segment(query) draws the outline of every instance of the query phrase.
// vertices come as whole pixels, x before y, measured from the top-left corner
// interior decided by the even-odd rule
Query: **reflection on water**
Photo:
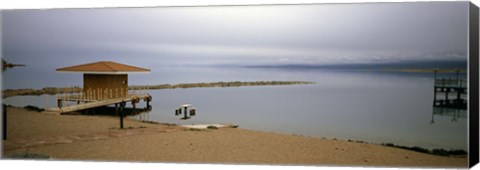
[[[153,108],[154,107],[150,105],[148,106],[147,106],[142,109],[136,109],[129,114],[127,114],[127,117],[130,118],[146,122],[150,121],[150,112],[151,112]]]
[[[435,115],[449,117],[451,117],[451,122],[457,122],[459,118],[467,119],[467,102],[468,90],[466,80],[460,78],[459,70],[457,70],[455,78],[437,78],[437,73],[435,70],[434,77],[434,81],[433,108],[432,115],[431,124],[435,124]],[[466,74],[462,74],[462,77],[466,77]]]
[[[435,116],[450,117],[451,122],[458,122],[458,119],[466,119],[468,111],[466,110],[453,108],[437,107],[433,107],[432,118],[430,122],[432,124],[436,123],[435,122]]]

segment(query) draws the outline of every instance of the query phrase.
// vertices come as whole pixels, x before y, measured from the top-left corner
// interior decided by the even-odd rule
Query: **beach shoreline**
[[[277,133],[249,130],[240,128],[192,129],[166,124],[147,123],[136,120],[125,119],[125,129],[119,129],[119,118],[107,116],[64,115],[49,115],[20,108],[8,107],[8,139],[3,142],[3,156],[26,153],[48,155],[54,160],[82,160],[105,161],[152,162],[197,163],[287,165],[344,166],[419,167],[448,167],[467,168],[468,161],[466,157],[458,157],[438,156],[374,144],[363,143]]]

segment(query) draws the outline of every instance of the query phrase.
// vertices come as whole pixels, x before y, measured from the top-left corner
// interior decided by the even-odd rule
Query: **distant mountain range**
[[[356,64],[313,64],[296,64],[274,65],[249,65],[244,67],[255,68],[279,68],[302,69],[454,69],[467,70],[467,61],[451,60],[453,61],[410,61],[402,62],[380,63]]]

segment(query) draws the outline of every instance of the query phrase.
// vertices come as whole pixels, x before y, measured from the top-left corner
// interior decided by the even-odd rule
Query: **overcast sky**
[[[368,63],[431,60],[466,60],[468,29],[468,2],[424,2],[420,3],[341,4],[315,5],[188,7],[134,8],[89,9],[21,10],[12,10],[2,11],[2,31],[3,55],[9,62],[42,64],[49,65],[54,60],[60,66],[85,63],[100,60],[110,60],[122,62],[132,61],[139,65],[152,65],[152,63],[163,65],[220,65],[307,64]]]

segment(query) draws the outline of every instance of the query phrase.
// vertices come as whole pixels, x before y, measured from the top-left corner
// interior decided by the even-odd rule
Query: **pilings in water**
[[[439,70],[434,70],[434,83],[433,106],[431,124],[435,124],[434,115],[447,116],[452,117],[451,121],[456,122],[458,118],[466,118],[467,100],[468,89],[467,86],[467,82],[459,77],[460,70],[457,69],[455,78],[437,78],[437,71]]]
[[[463,95],[467,96],[467,82],[464,80],[459,78],[459,71],[456,72],[456,79],[447,79],[443,78],[441,79],[437,79],[437,69],[434,72],[434,90],[433,107],[455,108],[460,109],[467,109],[467,100],[461,97]],[[443,97],[438,97],[443,94]]]
[[[463,98],[462,99],[462,95],[467,95],[467,87],[452,85],[454,86],[448,86],[449,83],[444,83],[447,82],[452,82],[452,80],[446,79],[442,79],[440,80],[436,80],[436,84],[434,87],[434,95],[433,106],[436,107],[444,107],[451,108],[466,109],[467,105],[467,100]],[[443,97],[439,98],[439,95],[443,95]]]
[[[434,97],[433,106],[436,107],[444,107],[451,108],[466,109],[467,105],[467,100],[462,98],[462,95],[466,95],[467,93],[467,88],[465,87],[453,87],[439,86],[435,86],[434,89]],[[441,98],[437,97],[441,94],[443,94],[443,98]]]

